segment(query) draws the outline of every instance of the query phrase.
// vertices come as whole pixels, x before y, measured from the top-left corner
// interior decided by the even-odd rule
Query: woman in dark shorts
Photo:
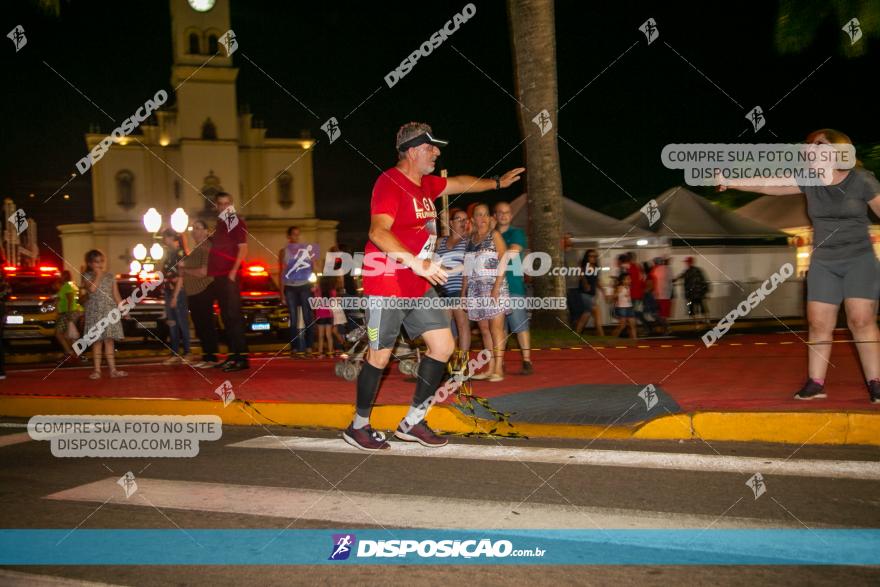
[[[729,187],[771,195],[806,194],[808,212],[814,228],[813,249],[807,280],[807,313],[809,328],[810,351],[808,355],[808,378],[802,389],[795,394],[795,399],[808,400],[825,398],[824,382],[831,355],[831,342],[840,304],[844,303],[849,327],[856,345],[872,403],[880,403],[880,334],[877,324],[878,298],[880,294],[880,267],[869,236],[868,205],[875,213],[880,214],[880,184],[872,173],[857,165],[851,169],[834,169],[827,185],[813,186],[807,185],[740,187],[740,181],[726,181],[727,186],[718,186],[721,191]],[[823,145],[852,144],[848,136],[831,128],[812,132],[806,139],[807,144]]]

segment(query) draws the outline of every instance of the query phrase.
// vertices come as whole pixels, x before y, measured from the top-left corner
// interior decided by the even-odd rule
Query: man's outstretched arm
[[[506,188],[520,180],[520,176],[525,170],[524,166],[509,171],[500,177],[498,182],[492,178],[478,178],[473,176],[461,175],[448,178],[446,188],[437,197],[450,194],[473,193],[495,190],[500,182],[500,188]]]

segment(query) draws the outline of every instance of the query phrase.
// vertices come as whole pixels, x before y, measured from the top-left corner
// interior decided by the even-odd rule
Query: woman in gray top
[[[814,228],[813,249],[807,280],[807,313],[811,346],[808,358],[808,378],[802,389],[795,394],[795,399],[808,400],[825,398],[824,383],[832,349],[831,342],[840,304],[844,303],[849,327],[855,341],[872,403],[880,403],[880,334],[877,323],[878,298],[880,294],[880,265],[874,252],[869,233],[868,207],[880,215],[880,184],[872,173],[857,165],[851,169],[834,169],[825,185],[798,185],[793,178],[790,186],[740,187],[740,181],[725,181],[727,186],[718,186],[722,192],[728,186],[769,195],[806,194],[808,212]],[[821,145],[852,144],[848,136],[831,128],[812,132],[806,139],[807,144]]]

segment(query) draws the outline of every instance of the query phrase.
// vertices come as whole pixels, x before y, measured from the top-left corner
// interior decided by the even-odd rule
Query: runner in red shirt
[[[383,434],[370,428],[369,417],[384,373],[402,324],[411,338],[421,336],[429,348],[420,363],[415,390],[410,410],[395,432],[397,438],[431,447],[443,446],[448,442],[434,433],[425,422],[427,410],[446,370],[446,364],[454,349],[454,343],[447,314],[441,307],[415,307],[418,302],[427,305],[438,295],[431,286],[446,283],[446,274],[434,254],[437,231],[437,211],[433,200],[443,195],[480,192],[508,187],[519,180],[524,168],[516,168],[499,177],[485,178],[458,176],[446,179],[431,175],[441,147],[449,144],[434,137],[430,125],[412,122],[400,127],[396,139],[398,164],[382,173],[374,185],[371,203],[370,241],[365,248],[363,288],[368,299],[367,322],[370,349],[357,380],[357,408],[354,420],[343,434],[344,440],[357,448],[372,451],[390,448]],[[400,308],[398,303],[408,301],[413,307]]]

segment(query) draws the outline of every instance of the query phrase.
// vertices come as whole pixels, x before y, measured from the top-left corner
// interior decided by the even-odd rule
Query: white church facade
[[[255,128],[251,114],[239,112],[236,94],[237,70],[221,44],[229,28],[229,0],[171,0],[173,59],[168,101],[130,135],[119,138],[91,168],[94,217],[91,223],[59,225],[64,257],[68,268],[79,270],[87,250],[98,247],[108,255],[109,271],[127,273],[134,245],[142,242],[149,248],[154,236],[145,230],[142,216],[153,207],[163,216],[163,229],[169,226],[170,213],[181,207],[192,219],[203,218],[212,230],[217,219],[211,196],[221,190],[232,194],[237,212],[246,220],[249,234],[249,260],[264,263],[270,271],[277,271],[276,255],[286,242],[286,228],[292,225],[300,226],[302,242],[316,242],[323,253],[335,244],[337,221],[317,219],[315,212],[312,151],[315,140],[306,138],[267,138],[265,128]],[[87,133],[86,147],[90,152],[107,134]],[[144,88],[144,100],[152,99],[158,88]]]

